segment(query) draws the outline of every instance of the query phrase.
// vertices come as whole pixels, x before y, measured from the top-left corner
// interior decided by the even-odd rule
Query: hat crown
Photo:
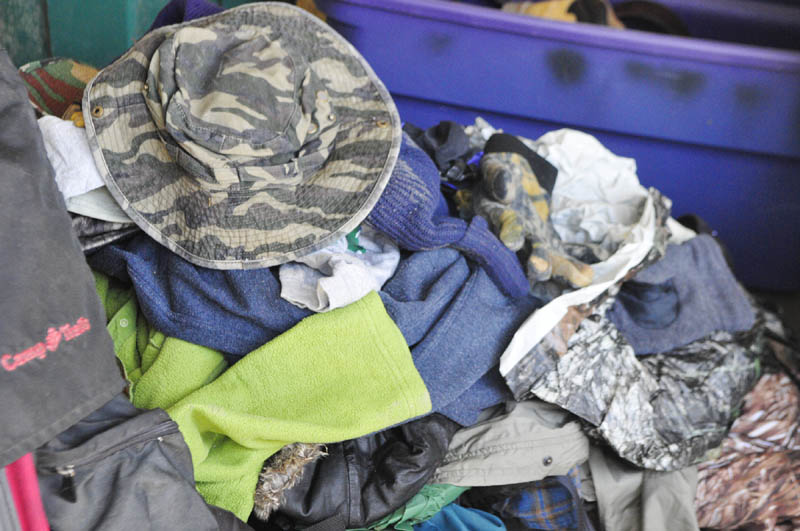
[[[272,38],[270,27],[217,25],[208,27],[186,27],[177,31],[160,45],[150,61],[146,89],[146,99],[151,115],[176,162],[200,179],[225,185],[243,181],[284,179],[318,167],[326,157],[314,156],[314,168],[299,163],[308,153],[330,152],[335,134],[335,120],[324,85],[301,54],[294,54],[286,50],[278,38]]]
[[[133,47],[89,82],[82,98],[86,132],[99,170],[113,197],[140,228],[168,248],[198,266],[219,269],[246,269],[280,264],[325,247],[360,224],[378,201],[397,160],[401,135],[400,120],[389,93],[357,50],[335,31],[310,13],[287,3],[255,1],[212,16],[154,30],[135,43]]]

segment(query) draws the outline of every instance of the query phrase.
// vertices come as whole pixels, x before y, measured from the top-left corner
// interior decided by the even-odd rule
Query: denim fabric
[[[501,375],[498,366],[494,366],[457,398],[439,410],[440,413],[451,419],[456,420],[464,426],[469,426],[477,422],[478,414],[485,409],[507,401],[513,400],[513,396]]]
[[[509,396],[500,379],[485,375],[495,368],[501,354],[522,321],[542,304],[532,296],[512,298],[503,294],[480,266],[466,260],[457,250],[445,248],[432,251],[415,253],[401,261],[397,271],[380,293],[388,313],[396,323],[410,346],[415,365],[426,383],[435,410],[464,425],[474,424],[481,409],[501,402]],[[469,390],[469,395],[462,397]]]
[[[717,331],[738,332],[750,329],[755,321],[755,314],[746,294],[729,269],[719,246],[711,236],[702,234],[679,245],[670,245],[662,259],[638,273],[633,280],[639,285],[639,289],[622,286],[623,294],[609,311],[607,316],[617,327],[638,355],[668,352],[703,338]],[[642,284],[650,284],[650,289],[641,289]],[[675,306],[678,314],[671,319]]]
[[[414,531],[489,531],[494,530],[501,531],[505,531],[506,527],[498,517],[492,514],[477,509],[462,507],[454,503],[446,506],[442,510],[429,520],[420,524],[414,526]]]
[[[140,306],[147,320],[158,330],[169,336],[218,350],[228,355],[229,361],[234,361],[286,331],[311,313],[280,298],[280,286],[277,276],[277,267],[244,271],[238,270],[212,270],[193,265],[143,234],[129,240],[104,247],[88,258],[92,268],[121,280],[133,283]]]
[[[617,296],[619,302],[631,318],[639,327],[647,329],[659,329],[667,327],[677,319],[680,312],[680,301],[673,280],[669,279],[662,283],[654,284],[639,282],[632,280],[625,282],[622,286]]]

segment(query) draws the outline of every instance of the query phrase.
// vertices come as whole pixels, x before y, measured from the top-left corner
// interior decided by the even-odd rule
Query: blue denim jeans
[[[461,253],[453,249],[445,248],[432,251],[414,253],[401,261],[397,271],[380,293],[388,313],[397,324],[410,346],[414,362],[428,388],[434,409],[465,426],[474,423],[481,409],[501,402],[510,396],[496,368],[499,358],[522,321],[542,304],[532,296],[514,298],[504,295],[480,266],[465,259]]]

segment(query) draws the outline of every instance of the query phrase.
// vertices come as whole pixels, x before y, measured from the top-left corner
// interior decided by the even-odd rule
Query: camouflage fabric
[[[623,279],[591,301],[571,307],[555,327],[504,374],[506,381],[518,401],[533,396],[564,408],[584,420],[590,435],[604,440],[623,458],[639,466],[657,470],[677,470],[701,461],[708,451],[721,443],[742,399],[758,377],[760,355],[764,350],[763,315],[750,331],[737,334],[719,332],[668,353],[637,358],[632,348],[605,314],[612,304]],[[626,274],[625,278],[631,278],[640,270],[663,256],[668,234],[665,224],[669,212],[657,191],[651,190],[656,210],[658,231],[652,248],[645,260]]]
[[[84,93],[83,109],[88,138],[100,173],[120,206],[146,233],[182,257],[198,265],[218,269],[245,269],[281,264],[319,249],[350,232],[366,217],[383,190],[398,157],[401,135],[399,117],[389,94],[360,54],[339,35],[307,11],[280,2],[244,5],[219,14],[150,32],[93,80]]]
[[[549,222],[549,196],[540,184],[530,164],[521,154],[509,152],[495,152],[484,155],[480,162],[482,182],[471,190],[460,190],[456,195],[456,201],[463,217],[482,216],[488,220],[494,233],[511,251],[522,251],[526,259],[526,274],[531,285],[554,278],[574,287],[582,287],[591,283],[594,274],[591,268],[568,255],[559,237]]]
[[[100,220],[81,215],[72,214],[72,230],[77,235],[81,248],[85,253],[94,250],[140,231],[133,223],[119,223]]]
[[[668,203],[656,190],[651,189],[650,194],[653,199],[656,232],[653,246],[648,252],[644,260],[628,271],[626,275],[610,288],[586,303],[569,306],[564,316],[534,345],[507,371],[503,370],[506,382],[517,400],[521,400],[531,395],[531,390],[537,382],[546,378],[548,374],[556,370],[557,361],[567,353],[569,342],[584,319],[596,311],[597,307],[606,300],[611,293],[615,293],[626,279],[632,278],[640,270],[659,259],[664,254],[669,233],[665,226],[669,213]]]
[[[66,58],[50,58],[29,63],[20,67],[19,72],[27,88],[30,101],[36,110],[42,115],[51,115],[66,119],[71,119],[73,112],[79,110],[78,105],[81,101],[85,85],[99,72],[94,67]]]
[[[684,468],[700,461],[725,438],[730,421],[735,417],[742,399],[756,380],[759,370],[758,358],[763,349],[763,320],[748,332],[736,334],[716,332],[708,337],[667,353],[637,358],[632,348],[605,314],[615,300],[610,295],[582,321],[568,340],[567,352],[561,355],[552,350],[541,352],[540,363],[535,372],[529,369],[527,381],[518,380],[518,390],[523,383],[529,394],[562,407],[586,421],[589,434],[604,440],[623,458],[645,468],[664,471]]]
[[[779,529],[786,525],[789,529],[800,529],[800,391],[787,373],[765,373],[745,398],[741,415],[733,424],[727,438],[723,441],[718,458],[698,465],[698,486],[695,499],[699,524],[704,528],[725,529],[747,527],[747,529]],[[768,340],[769,350],[782,349],[781,355],[789,355],[797,360],[800,353]],[[767,327],[775,328],[775,317],[767,313]],[[785,335],[779,323],[777,333]]]

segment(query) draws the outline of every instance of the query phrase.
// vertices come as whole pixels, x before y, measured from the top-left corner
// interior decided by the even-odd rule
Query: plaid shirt
[[[578,529],[580,520],[579,511],[583,509],[579,506],[579,501],[576,497],[580,486],[579,470],[575,467],[569,471],[567,476],[553,476],[531,483],[524,489],[514,496],[494,505],[493,508],[502,519],[519,519],[530,529],[549,530]],[[575,487],[570,490],[569,485]]]

